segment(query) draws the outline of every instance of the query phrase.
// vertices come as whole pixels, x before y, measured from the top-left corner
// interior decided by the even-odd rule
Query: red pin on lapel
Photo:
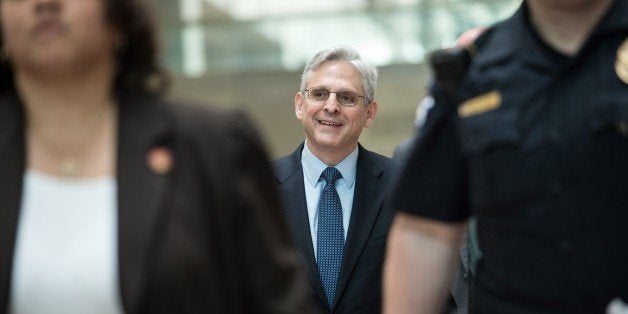
[[[162,175],[166,175],[172,170],[174,158],[171,150],[165,147],[155,147],[148,152],[146,161],[148,166],[155,174]]]

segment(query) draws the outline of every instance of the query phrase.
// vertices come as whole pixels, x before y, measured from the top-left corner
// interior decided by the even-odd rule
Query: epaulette
[[[435,81],[439,88],[449,100],[455,102],[458,100],[456,95],[462,81],[472,61],[480,52],[480,48],[488,36],[492,31],[494,27],[489,27],[474,40],[473,44],[466,47],[440,49],[433,52],[429,55],[429,62],[433,71]]]
[[[466,73],[467,69],[471,62],[471,53],[468,49],[462,48],[448,48],[435,51],[430,56],[429,61],[433,71],[435,81],[444,93],[451,93],[455,92]]]

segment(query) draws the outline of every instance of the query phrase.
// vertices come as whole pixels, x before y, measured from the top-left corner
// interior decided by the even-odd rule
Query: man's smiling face
[[[342,152],[351,153],[357,146],[359,137],[363,129],[371,124],[375,117],[377,109],[377,102],[367,104],[365,98],[360,98],[355,106],[343,106],[337,101],[335,92],[346,91],[351,91],[364,96],[364,90],[360,73],[351,63],[342,61],[329,61],[324,63],[310,74],[306,89],[310,90],[322,88],[332,92],[326,100],[318,101],[310,99],[307,91],[297,93],[295,100],[295,113],[305,129],[308,148],[317,156],[332,151],[336,154]]]

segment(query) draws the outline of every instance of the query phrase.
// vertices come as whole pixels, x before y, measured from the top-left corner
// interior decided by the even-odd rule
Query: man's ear
[[[303,115],[303,111],[302,113],[303,107],[303,96],[301,92],[298,92],[295,96],[294,102],[295,108],[295,114],[298,120],[301,120]]]
[[[378,103],[377,101],[373,101],[366,107],[367,111],[367,115],[366,118],[365,125],[364,127],[368,128],[372,123],[374,121],[378,111]]]

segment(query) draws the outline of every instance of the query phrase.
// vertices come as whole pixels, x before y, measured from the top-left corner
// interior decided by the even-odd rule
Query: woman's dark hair
[[[168,87],[169,83],[167,74],[159,64],[159,49],[157,29],[153,14],[145,0],[103,0],[104,4],[106,19],[112,26],[120,32],[123,37],[117,48],[117,70],[115,78],[114,88],[119,91],[136,92],[156,96],[163,94]],[[8,61],[4,60],[0,66],[0,94],[14,90],[13,77],[13,71]],[[0,43],[4,48],[4,40],[0,31]]]

